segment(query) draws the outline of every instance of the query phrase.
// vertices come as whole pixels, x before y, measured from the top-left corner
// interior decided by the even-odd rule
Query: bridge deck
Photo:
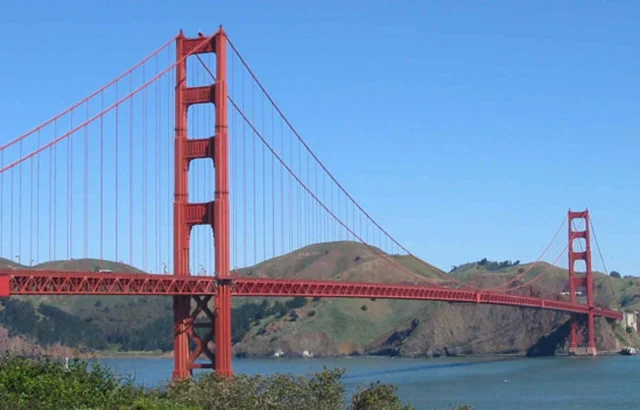
[[[233,296],[283,297],[290,296],[395,299],[455,302],[514,306],[554,310],[582,314],[587,314],[589,310],[588,306],[557,300],[463,289],[454,289],[423,285],[305,280],[294,280],[233,277]],[[0,296],[25,295],[186,295],[215,295],[217,291],[216,277],[200,276],[191,276],[183,277],[172,275],[113,273],[48,271],[30,270],[0,270]],[[595,315],[618,320],[622,319],[622,312],[603,308],[594,308]]]

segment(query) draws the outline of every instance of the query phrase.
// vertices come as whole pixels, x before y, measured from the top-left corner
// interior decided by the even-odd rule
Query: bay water
[[[479,410],[505,410],[606,409],[617,410],[640,409],[640,356],[608,356],[595,358],[577,357],[534,358],[446,358],[432,359],[385,358],[373,357],[290,359],[235,359],[233,365],[235,373],[260,374],[266,375],[278,373],[306,374],[328,368],[342,368],[348,370],[343,380],[350,394],[360,387],[377,381],[395,384],[403,401],[412,404],[418,409],[448,409],[454,405],[468,404]],[[134,377],[136,383],[151,387],[165,386],[171,374],[173,363],[171,358],[128,358],[102,358],[99,362],[113,369],[119,374]]]

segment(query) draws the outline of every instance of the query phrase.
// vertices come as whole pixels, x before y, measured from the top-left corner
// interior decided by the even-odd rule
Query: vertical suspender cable
[[[84,252],[84,256],[85,260],[88,260],[88,219],[89,197],[88,186],[89,188],[89,136],[89,125],[84,127],[84,199],[83,197],[84,205],[84,223],[83,230]],[[90,116],[89,109],[89,104],[87,101],[86,106],[86,120],[88,120]]]
[[[280,172],[280,198],[281,220],[281,254],[285,254],[285,212],[284,193],[285,189],[284,182],[284,167],[279,166]],[[280,119],[280,136],[281,150],[283,158],[285,153],[284,142],[284,129],[282,119]]]
[[[271,194],[272,204],[271,209],[272,207],[272,258],[274,258],[276,253],[276,196],[275,181],[276,183],[275,174],[275,158],[271,155],[271,186],[272,190]],[[272,105],[271,112],[271,134],[274,147],[276,146],[276,141],[274,123],[274,110]]]
[[[297,248],[299,249],[303,247],[303,243],[302,220],[303,216],[302,214],[303,192],[300,183],[296,184],[297,192],[297,226],[296,228],[298,233],[297,238]],[[298,162],[298,175],[301,181],[303,177],[302,166],[302,147],[297,143],[298,151],[298,156],[297,154]]]
[[[244,259],[243,264],[245,268],[248,266],[247,252],[247,180],[247,150],[246,121],[242,121],[242,143],[243,161],[242,159],[243,167],[243,251]],[[245,112],[245,76],[243,71],[242,74],[242,111]]]
[[[67,259],[72,259],[72,226],[73,228],[72,219],[72,213],[73,203],[72,198],[73,186],[72,182],[73,162],[73,149],[72,145],[73,139],[73,135],[67,139],[67,188],[68,192],[67,201],[67,219],[68,223],[67,230]],[[70,129],[73,129],[73,109],[70,112]]]
[[[18,222],[17,226],[18,230],[18,246],[17,253],[19,256],[19,258],[23,258],[22,251],[22,189],[23,186],[22,181],[22,170],[23,166],[21,165],[18,170]],[[23,146],[23,140],[21,140],[19,144],[19,152],[20,158],[22,158]],[[19,259],[20,263],[22,263],[22,259]]]
[[[119,107],[119,103],[115,108],[115,149],[114,156],[115,154],[114,174],[115,182],[114,180],[115,190],[114,197],[115,231],[115,261],[119,263],[119,245],[118,241],[119,237],[119,230],[118,228],[120,224],[119,215]],[[115,84],[116,101],[119,101],[119,80]]]
[[[331,199],[330,204],[330,211],[335,213],[335,209],[333,204],[334,196],[333,189],[333,185],[330,180],[329,182],[330,196]],[[331,218],[327,218],[329,219],[329,235],[330,241],[332,241],[336,240],[335,236],[334,227],[335,225],[331,223]]]
[[[57,143],[53,148],[52,178],[52,180],[50,188],[52,193],[52,214],[53,220],[51,240],[52,242],[52,256],[51,261],[55,260],[56,256],[56,250],[57,218],[57,191],[55,188],[55,184],[57,184],[56,172],[57,170]],[[54,123],[54,138],[57,138],[57,119]]]
[[[99,196],[100,222],[100,229],[99,227],[100,235],[100,249],[99,253],[100,257],[100,264],[102,267],[104,258],[103,252],[104,232],[104,171],[104,117],[102,114],[100,117],[100,161],[100,192]],[[101,96],[101,111],[104,111],[104,94],[102,91]]]
[[[289,183],[289,235],[289,251],[291,252],[295,249],[294,240],[294,198],[293,179],[293,175],[288,175]],[[289,149],[291,169],[295,169],[293,145],[293,140],[291,136],[291,131],[290,129],[289,138]]]
[[[38,155],[36,161],[36,181],[35,185],[36,199],[35,207],[36,205],[35,214],[35,236],[36,240],[35,251],[35,258],[37,263],[41,263],[40,256],[40,218],[41,220],[40,211],[40,203],[41,199],[40,190],[40,164],[42,155]],[[40,147],[40,142],[41,134],[40,136],[40,129],[37,133],[37,143],[38,150]],[[0,196],[2,196],[1,181],[0,183]],[[0,201],[0,214],[2,216],[1,203],[1,198]],[[0,226],[0,232],[2,231],[1,224]],[[0,215],[0,220],[0,222],[2,218]],[[0,256],[2,253],[0,249]],[[1,236],[0,239],[1,242]]]
[[[29,161],[29,266],[33,265],[33,244],[34,234],[33,230],[34,226],[33,221],[33,175],[33,164],[36,159],[32,157]]]
[[[323,222],[323,239],[324,243],[329,241],[328,236],[328,222],[329,222],[326,211],[322,212],[323,219],[322,224]],[[322,192],[323,202],[327,204],[326,187],[326,173],[322,172]]]
[[[133,146],[134,109],[134,97],[133,95],[129,101],[129,219],[129,264],[133,266],[133,250],[134,246],[133,241],[133,176],[134,172],[133,163],[133,157],[134,153]],[[129,77],[129,84],[130,94],[133,89],[133,80],[131,74]]]
[[[32,157],[30,160],[30,181],[29,185],[30,189],[29,200],[29,265],[31,266],[33,263],[33,253],[34,243],[33,245],[34,237],[34,219],[33,221],[34,201],[33,195],[34,189],[34,162],[35,158]],[[0,196],[2,195],[0,192]]]
[[[262,260],[266,260],[266,243],[267,239],[266,228],[266,148],[264,144],[262,144],[262,201],[263,218],[262,225],[262,235],[261,237],[263,245],[263,254]],[[262,132],[265,133],[265,122],[264,101],[264,97],[262,94]]]
[[[155,173],[156,180],[155,189],[155,259],[155,272],[160,272],[160,269],[162,257],[162,248],[160,244],[161,237],[160,232],[161,227],[160,212],[160,159],[163,142],[161,138],[161,119],[160,115],[161,99],[161,84],[162,78],[159,78],[156,83],[155,93],[156,95],[155,105],[156,103],[155,112],[156,117],[155,128],[155,139],[154,144],[156,147],[156,154],[155,158],[156,162]],[[155,61],[155,69],[156,75],[159,71],[159,59],[156,54]]]
[[[257,179],[256,175],[257,171],[256,156],[256,142],[257,136],[255,135],[255,131],[252,131],[252,161],[253,165],[252,169],[253,179],[253,234],[253,264],[255,265],[257,262],[257,208],[256,210],[257,202],[256,193]],[[252,86],[252,123],[255,124],[255,81]]]
[[[147,217],[148,219],[147,208],[148,158],[147,142],[148,122],[148,90],[146,86],[143,91],[142,112],[142,154],[142,183],[143,187],[142,192],[142,227],[141,231],[142,239],[142,267],[144,271],[148,271],[147,260],[148,253],[147,244]],[[143,84],[146,83],[146,63],[142,67]]]
[[[361,233],[357,227],[357,215],[360,214],[356,212],[356,208],[352,201],[352,208],[351,206],[352,212],[352,218],[353,230],[358,232],[360,235]],[[355,241],[356,239],[354,236],[353,240]]]

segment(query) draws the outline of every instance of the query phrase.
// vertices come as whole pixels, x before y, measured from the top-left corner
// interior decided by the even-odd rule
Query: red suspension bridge
[[[174,378],[188,378],[194,368],[213,368],[222,375],[231,375],[231,296],[291,296],[401,299],[506,305],[571,312],[570,350],[596,355],[594,316],[621,319],[623,313],[595,305],[590,241],[591,227],[589,212],[571,212],[539,259],[547,255],[566,221],[568,241],[553,262],[569,253],[568,300],[533,297],[525,293],[545,272],[532,276],[535,263],[528,265],[506,283],[484,289],[459,281],[419,260],[375,221],[335,178],[300,136],[221,28],[215,35],[187,38],[181,33],[96,92],[41,125],[0,147],[0,254],[27,266],[0,269],[0,296],[27,295],[164,295],[174,297]],[[381,272],[402,271],[407,283],[351,282],[303,279],[278,279],[251,276],[250,267],[318,242],[360,241],[380,262],[376,269]],[[430,277],[406,266],[406,258],[435,273]],[[81,260],[83,271],[69,271],[63,261]],[[585,332],[579,332],[580,317],[587,317]]]

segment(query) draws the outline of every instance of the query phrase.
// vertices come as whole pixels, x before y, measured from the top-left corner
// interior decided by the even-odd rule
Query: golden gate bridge
[[[594,317],[620,320],[624,313],[595,304],[591,255],[591,224],[589,211],[570,212],[539,259],[541,260],[566,224],[568,242],[553,262],[568,257],[568,299],[527,296],[526,291],[546,273],[533,274],[534,262],[505,283],[483,287],[456,279],[418,259],[372,217],[338,181],[298,133],[221,27],[214,35],[186,38],[182,32],[101,88],[44,123],[0,147],[0,253],[30,263],[0,270],[0,298],[21,295],[161,295],[174,297],[174,380],[189,377],[195,368],[212,368],[225,377],[232,374],[231,303],[233,296],[290,297],[380,298],[502,305],[561,311],[571,314],[570,352],[596,355]],[[319,242],[358,241],[377,257],[379,272],[401,272],[406,281],[399,283],[305,279],[281,279],[251,276],[249,267]],[[63,260],[81,259],[81,271],[67,269]]]

